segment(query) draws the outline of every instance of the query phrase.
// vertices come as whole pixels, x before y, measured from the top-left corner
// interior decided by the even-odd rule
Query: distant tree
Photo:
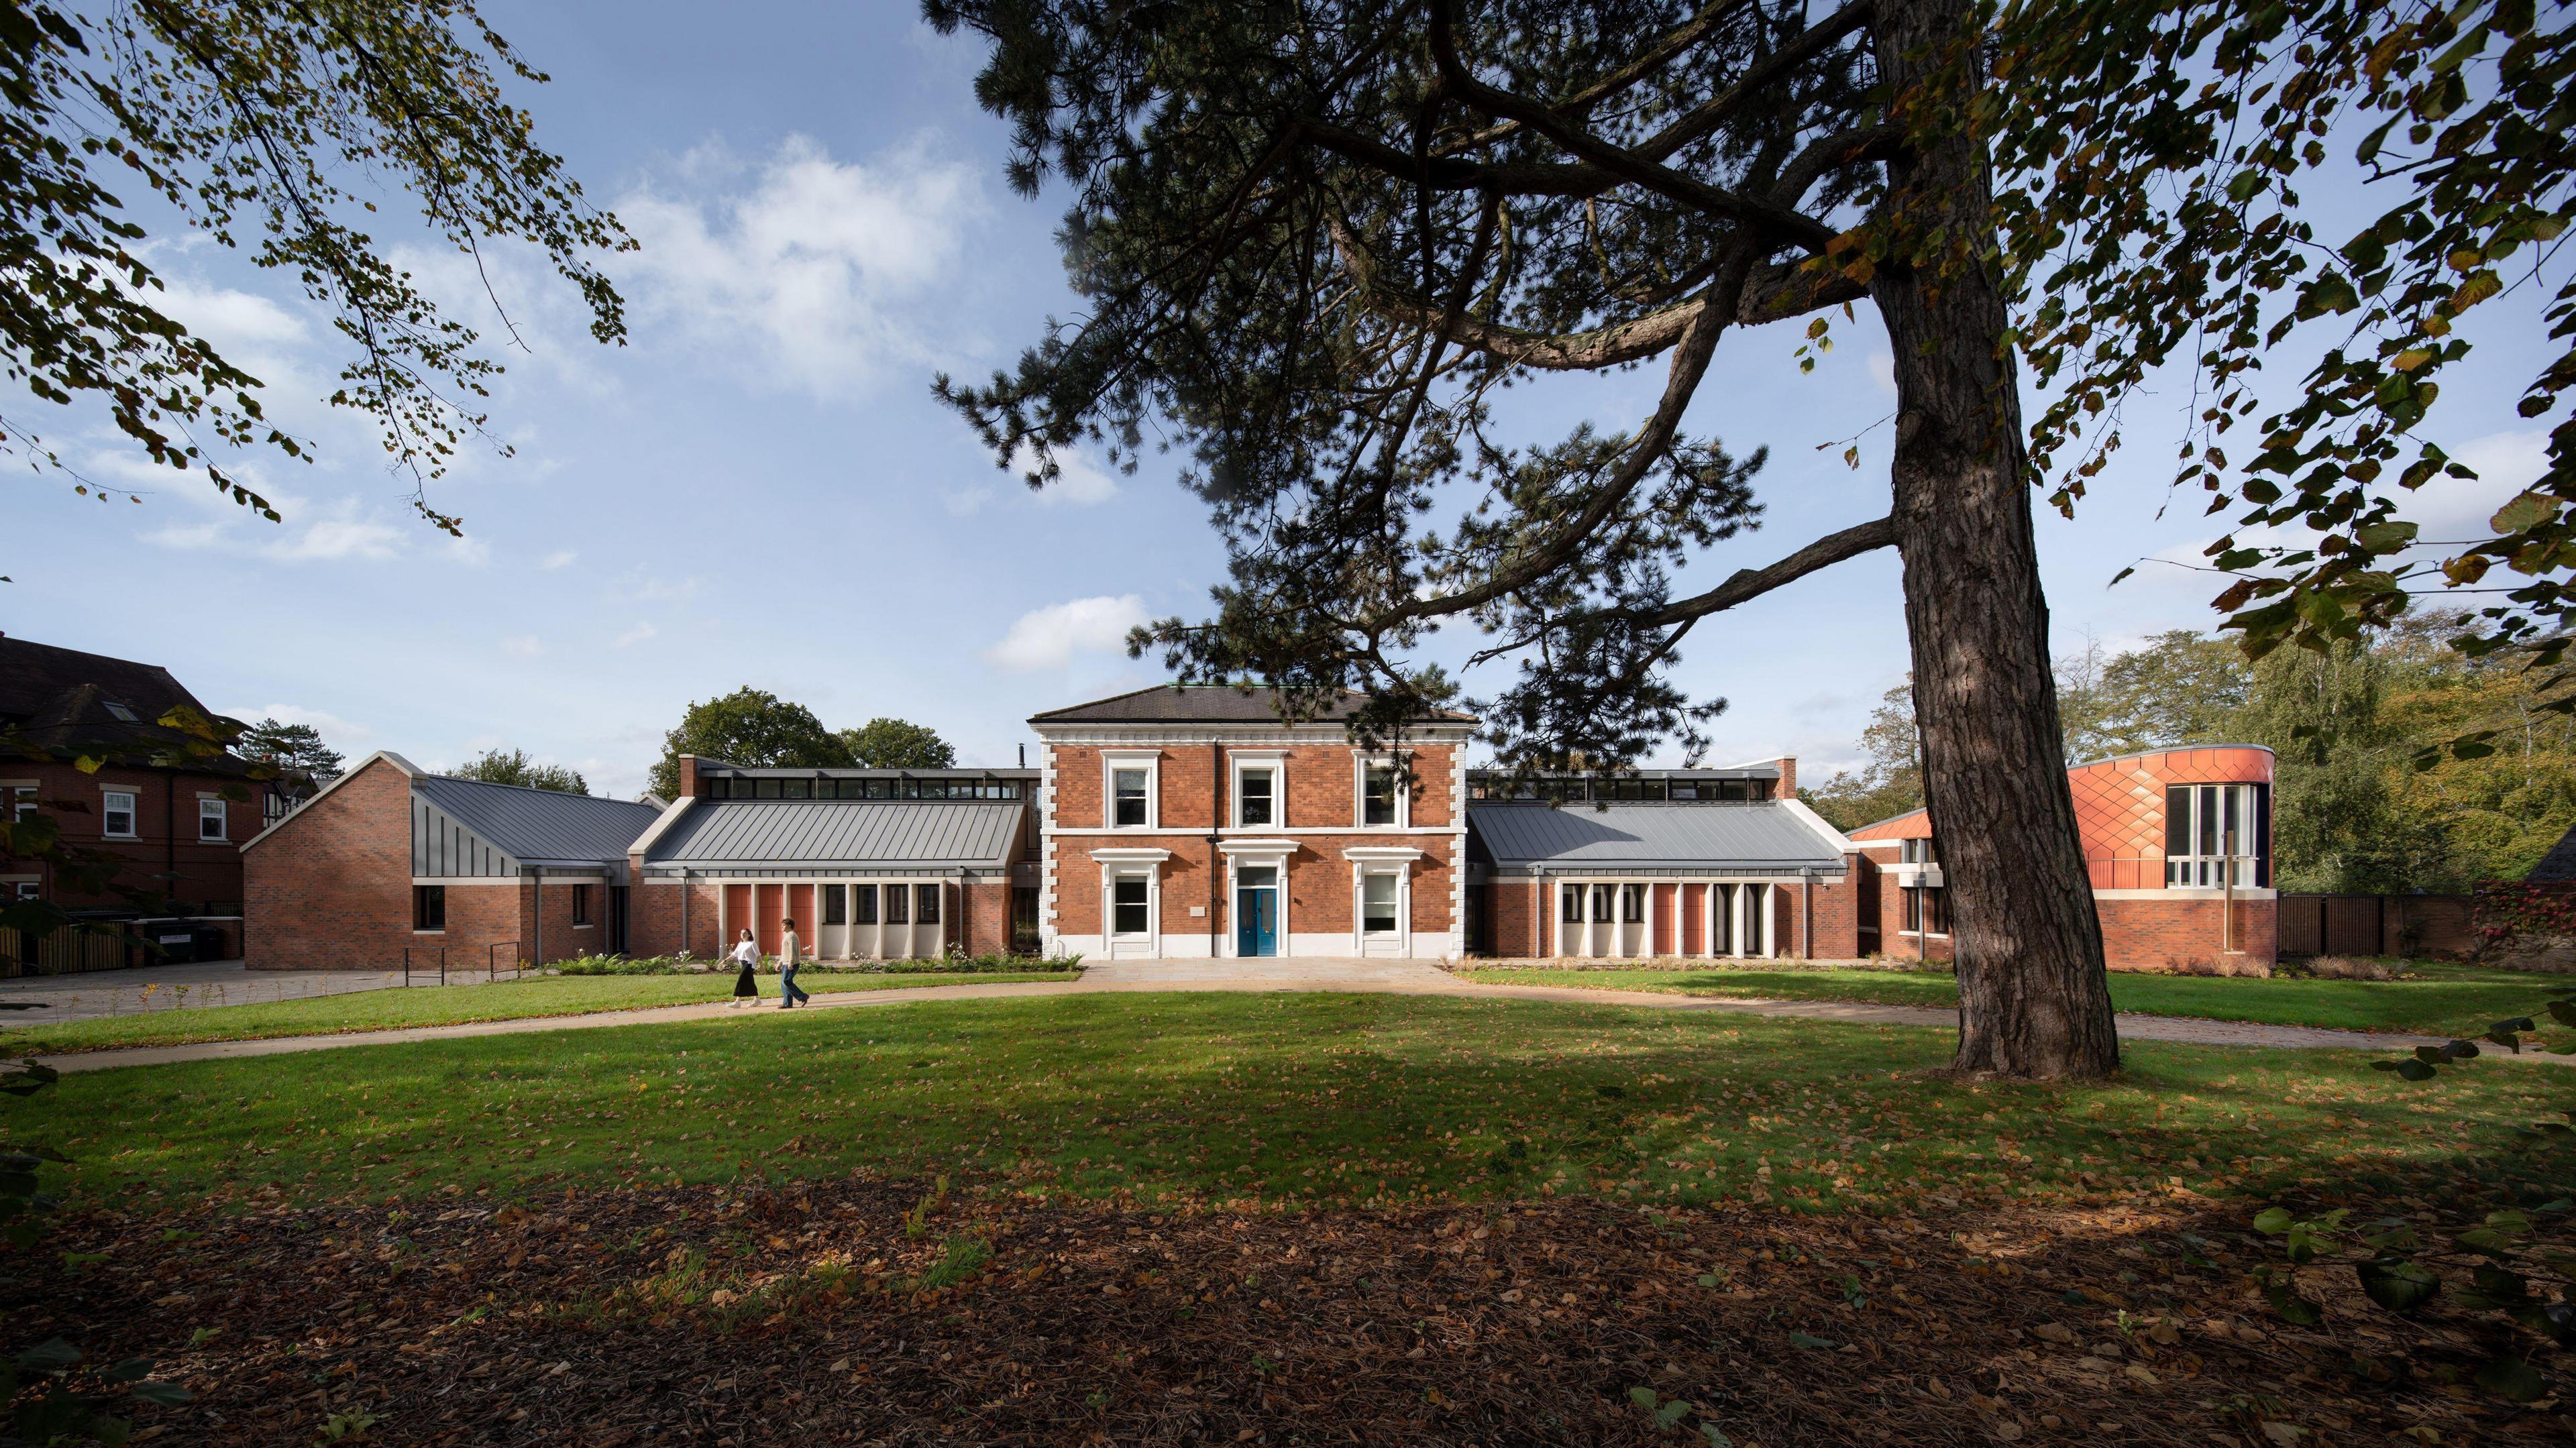
[[[2239,716],[2252,694],[2253,670],[2235,642],[2186,630],[2172,630],[2149,638],[2141,647],[2114,656],[2103,665],[2101,685],[2106,701],[2103,734],[2106,754],[2130,753],[2182,744],[2247,742]]]
[[[854,766],[866,768],[943,769],[955,767],[955,749],[930,728],[898,719],[879,717],[861,728],[840,730],[837,736]]]
[[[453,777],[581,795],[590,794],[583,775],[565,766],[534,761],[523,749],[504,750],[496,747],[486,751],[472,760],[444,772]]]
[[[337,775],[344,765],[343,755],[327,746],[313,725],[284,723],[273,718],[266,718],[242,731],[232,749],[241,758],[266,761],[284,770],[315,776]]]
[[[410,190],[432,235],[475,258],[500,237],[531,243],[583,296],[598,341],[623,340],[622,302],[592,256],[633,246],[614,218],[593,207],[508,94],[545,78],[488,26],[472,0],[135,0],[74,9],[10,0],[0,17],[0,256],[0,365],[36,400],[95,407],[157,464],[203,472],[219,491],[275,521],[274,507],[221,464],[214,443],[308,457],[311,445],[268,420],[259,381],[167,311],[157,263],[187,248],[186,227],[294,280],[347,340],[352,354],[328,400],[372,417],[393,460],[420,481],[437,476],[465,433],[489,437],[477,405],[500,369],[472,328],[444,315],[391,253],[407,234],[353,185],[382,182]],[[17,411],[0,419],[0,448],[36,465],[70,469]],[[414,507],[449,532],[460,525],[415,492]],[[152,211],[127,208],[129,187],[164,205]],[[82,493],[109,493],[71,473]]]
[[[683,754],[757,767],[848,767],[853,759],[846,739],[827,730],[809,709],[746,685],[730,694],[690,705],[678,727],[666,733],[664,753],[648,775],[649,790],[666,800],[678,796],[678,759]]]
[[[1921,808],[1924,800],[1919,762],[1919,744],[1909,684],[1902,684],[1885,692],[1860,738],[1867,760],[1857,769],[1839,772],[1819,784],[1801,788],[1801,797],[1826,820],[1841,830],[1852,830]]]

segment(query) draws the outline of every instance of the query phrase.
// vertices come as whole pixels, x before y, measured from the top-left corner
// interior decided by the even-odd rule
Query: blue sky
[[[252,456],[243,466],[287,506],[284,526],[262,523],[68,419],[39,418],[90,476],[147,490],[143,505],[76,498],[59,479],[14,472],[0,503],[7,526],[0,632],[163,664],[218,710],[312,722],[351,756],[386,747],[435,767],[503,743],[581,769],[597,788],[631,796],[685,704],[750,684],[805,703],[835,727],[893,714],[937,727],[971,763],[1011,763],[1029,713],[1158,678],[1117,645],[1129,621],[1200,608],[1223,563],[1198,506],[1152,463],[1132,477],[1077,459],[1066,488],[1033,497],[927,394],[935,370],[978,376],[1011,359],[1071,303],[1050,238],[1061,203],[1018,199],[1001,182],[1005,130],[971,101],[977,49],[923,29],[909,3],[734,3],[717,23],[699,6],[494,3],[489,18],[555,80],[531,96],[541,135],[645,243],[610,266],[634,314],[632,345],[606,350],[588,340],[572,298],[519,256],[500,256],[497,284],[525,341],[492,405],[514,458],[475,452],[433,494],[468,525],[460,545],[414,519],[368,428],[318,405],[340,360],[333,333],[278,281],[201,242],[162,250],[175,308],[270,383],[270,408],[324,445],[318,465]],[[1858,559],[1700,626],[1680,675],[1696,696],[1726,696],[1714,762],[1798,754],[1811,775],[1849,761],[1868,709],[1908,666],[1893,556]],[[1766,525],[1695,565],[1689,588],[1885,510],[1885,428],[1866,436],[1857,472],[1834,454],[1889,411],[1885,345],[1867,314],[1814,375],[1797,373],[1790,325],[1731,338],[1690,420],[1740,453],[1767,444]],[[2219,529],[2165,489],[2171,395],[2136,402],[2128,452],[2072,523],[2043,513],[2038,530],[2060,651],[2207,623],[2208,576],[2157,565],[2110,589],[2112,574],[2148,555],[2187,561]],[[2511,414],[2526,350],[2502,348],[2479,375],[2455,378],[2443,434],[2490,476],[2418,508],[2429,535],[2478,517],[2538,471],[2541,433]],[[1615,429],[1642,415],[1660,374],[1644,372],[1507,393],[1524,438],[1551,439],[1585,417]],[[410,259],[470,321],[490,317],[461,262],[425,252]]]

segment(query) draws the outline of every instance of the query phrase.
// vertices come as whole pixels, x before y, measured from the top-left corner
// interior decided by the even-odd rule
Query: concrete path
[[[940,1000],[993,999],[1156,991],[1331,991],[1546,1001],[1946,1029],[1957,1026],[1954,1010],[1856,1003],[1721,998],[1555,986],[1482,985],[1465,982],[1426,962],[1384,960],[1198,961],[1120,961],[1088,966],[1075,981],[940,986],[815,994],[810,1009],[890,1006]],[[69,1072],[457,1038],[729,1019],[748,1025],[779,1017],[774,1005],[746,1009],[717,1003],[392,1030],[88,1052],[46,1058],[58,1070]],[[2290,1049],[2346,1049],[2388,1053],[2442,1042],[2442,1038],[2123,1014],[2116,1019],[2123,1039]],[[2576,1065],[2576,1058],[2530,1053],[2517,1059]]]

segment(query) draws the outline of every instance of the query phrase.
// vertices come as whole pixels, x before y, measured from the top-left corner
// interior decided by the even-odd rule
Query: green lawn
[[[2533,1013],[2562,980],[2551,977],[2436,962],[2412,962],[2409,971],[2420,978],[2385,982],[2318,980],[2294,977],[2224,978],[2115,973],[2109,978],[2115,1006],[2122,1011],[2260,1023],[2430,1034],[2479,1034],[2494,1020]],[[1774,962],[1742,965],[1710,963],[1706,967],[1572,970],[1525,966],[1460,971],[1461,978],[1482,983],[1544,985],[1733,997],[1852,1001],[1951,1008],[1956,1003],[1955,979],[1946,971],[1801,967]]]
[[[800,1176],[957,1174],[964,1185],[1149,1201],[1364,1205],[1587,1192],[1665,1204],[1729,1199],[1821,1210],[2183,1188],[2258,1197],[2297,1182],[2449,1189],[2530,1168],[2501,1146],[2514,1125],[2554,1114],[2573,1080],[2556,1069],[2479,1062],[2421,1086],[2367,1068],[2374,1054],[2131,1045],[2125,1080],[2080,1088],[1959,1084],[1928,1075],[1951,1051],[1949,1032],[1554,1003],[1325,994],[1154,994],[991,1000],[415,1043],[83,1073],[32,1099],[0,1101],[8,1138],[61,1147],[77,1192],[234,1200],[271,1185],[293,1198],[416,1198],[448,1190],[532,1197],[579,1187]]]
[[[119,1048],[374,1030],[567,1015],[718,1001],[731,997],[733,974],[541,977],[470,986],[392,988],[270,1003],[165,1011],[52,1025],[14,1026],[0,1034],[0,1056],[17,1057]],[[814,994],[1005,982],[1074,980],[1070,972],[844,973],[806,971],[798,983]],[[777,1003],[775,973],[759,977],[764,1000]]]

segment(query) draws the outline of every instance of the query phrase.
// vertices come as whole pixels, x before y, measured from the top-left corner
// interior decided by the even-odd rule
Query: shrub
[[[2371,981],[2386,981],[2396,979],[2399,973],[2384,962],[2368,958],[2321,955],[2308,960],[2300,967],[2301,973],[2321,979]]]

